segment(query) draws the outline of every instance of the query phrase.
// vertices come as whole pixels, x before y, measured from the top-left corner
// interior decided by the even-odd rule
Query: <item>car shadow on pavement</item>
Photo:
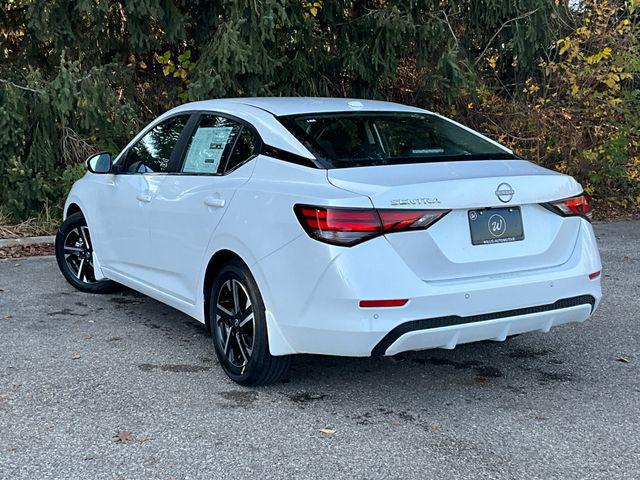
[[[524,385],[536,385],[543,387],[548,384],[577,382],[579,366],[564,366],[567,359],[565,352],[554,347],[553,335],[533,333],[497,342],[490,341],[461,345],[452,350],[442,349],[403,353],[393,357],[371,358],[356,358],[315,355],[294,355],[288,377],[276,384],[262,389],[288,392],[298,389],[303,390],[298,403],[306,402],[305,391],[319,392],[356,384],[363,389],[396,388],[400,385],[417,389],[450,391],[459,388],[463,389],[498,386],[518,395],[526,391]],[[228,381],[218,364],[206,327],[195,320],[163,304],[130,289],[124,289],[109,298],[109,303],[122,311],[126,317],[138,319],[151,330],[147,335],[156,335],[181,342],[180,352],[186,358],[201,358],[206,365],[191,365],[174,357],[174,363],[164,364],[140,363],[140,370],[167,372],[192,372],[207,369],[217,382]],[[310,393],[311,402],[318,393]]]

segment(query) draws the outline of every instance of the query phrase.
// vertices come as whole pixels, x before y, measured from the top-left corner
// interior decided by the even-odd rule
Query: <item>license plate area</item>
[[[524,235],[520,207],[507,207],[503,208],[488,208],[472,210],[468,211],[469,224],[472,243],[474,245],[484,245],[517,241],[524,240]]]

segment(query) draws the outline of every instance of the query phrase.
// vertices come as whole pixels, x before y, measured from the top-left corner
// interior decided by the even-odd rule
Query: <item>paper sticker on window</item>
[[[413,149],[412,148],[411,153],[415,155],[436,155],[445,153],[443,148],[423,148],[421,149]]]
[[[224,150],[233,131],[233,127],[199,127],[193,137],[186,156],[184,165],[183,172],[188,173],[217,173]]]

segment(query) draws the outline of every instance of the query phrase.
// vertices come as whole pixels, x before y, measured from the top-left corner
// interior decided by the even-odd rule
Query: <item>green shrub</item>
[[[328,1],[260,0],[249,2],[146,0],[140,2],[104,0],[11,0],[0,3],[0,209],[19,221],[45,211],[58,216],[64,197],[74,179],[82,174],[82,163],[89,154],[103,149],[116,153],[144,123],[183,101],[217,97],[267,95],[357,96],[393,100],[441,111],[475,127],[539,163],[575,175],[601,203],[638,208],[640,175],[640,143],[638,74],[640,70],[638,0],[592,0],[584,2],[549,0],[485,1],[419,0]]]

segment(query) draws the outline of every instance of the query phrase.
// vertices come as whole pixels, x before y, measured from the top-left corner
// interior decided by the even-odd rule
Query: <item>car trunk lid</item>
[[[443,162],[332,169],[328,170],[328,180],[337,187],[368,196],[375,208],[382,209],[441,209],[452,210],[446,216],[426,230],[387,234],[387,239],[403,260],[425,281],[451,280],[478,276],[504,274],[557,266],[569,259],[576,243],[580,222],[579,218],[564,218],[544,208],[539,204],[579,194],[583,190],[573,178],[543,168],[523,160],[483,160],[473,161]],[[481,245],[472,245],[469,216],[472,209],[520,207],[524,239],[519,241]]]

